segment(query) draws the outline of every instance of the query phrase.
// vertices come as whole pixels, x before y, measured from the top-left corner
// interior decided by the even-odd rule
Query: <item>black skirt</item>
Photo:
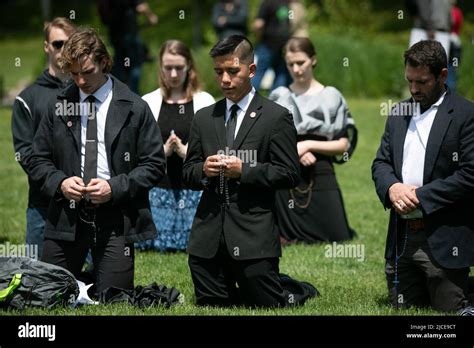
[[[310,167],[301,167],[301,175],[300,182],[297,188],[290,190],[278,190],[276,194],[276,214],[278,227],[282,237],[288,240],[295,240],[310,243],[325,241],[340,241],[352,239],[356,233],[349,227],[340,190],[335,175],[331,158],[324,156],[318,155],[316,164]]]

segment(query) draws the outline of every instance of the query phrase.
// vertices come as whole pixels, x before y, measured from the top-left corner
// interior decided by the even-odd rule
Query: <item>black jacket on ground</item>
[[[105,128],[105,142],[110,178],[108,182],[112,191],[112,200],[107,203],[122,211],[123,218],[124,233],[126,244],[156,237],[156,229],[151,214],[147,192],[158,183],[165,173],[166,163],[163,147],[163,143],[159,128],[147,103],[116,78],[111,76],[113,83],[113,95],[108,110]],[[52,198],[48,210],[45,231],[45,238],[69,241],[74,241],[79,210],[60,193],[60,185],[64,179],[74,176],[81,176],[81,115],[66,115],[56,114],[55,103],[50,103],[50,109],[44,116],[34,139],[34,156],[31,165],[33,179],[43,183],[42,191]],[[59,102],[79,102],[79,88],[73,84],[61,91],[57,98]]]
[[[57,78],[49,74],[48,69],[41,74],[34,83],[22,91],[16,98],[13,105],[11,126],[15,155],[16,158],[28,176],[29,188],[28,207],[40,207],[45,208],[49,205],[49,200],[46,196],[42,195],[40,185],[32,180],[31,175],[31,161],[33,150],[33,138],[39,126],[42,116],[46,114],[48,110],[48,101],[54,100],[60,89],[66,85]]]

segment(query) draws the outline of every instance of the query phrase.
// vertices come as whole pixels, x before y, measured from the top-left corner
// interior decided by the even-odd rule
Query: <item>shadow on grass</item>
[[[388,294],[385,295],[380,295],[376,297],[375,302],[379,308],[380,307],[382,309],[392,308],[389,300]]]

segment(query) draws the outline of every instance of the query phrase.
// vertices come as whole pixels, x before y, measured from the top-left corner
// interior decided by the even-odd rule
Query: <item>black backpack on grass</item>
[[[22,309],[31,307],[52,308],[57,306],[68,307],[74,307],[77,298],[79,294],[79,289],[75,277],[68,271],[61,267],[35,260],[30,258],[12,257],[0,257],[0,308],[7,309]]]

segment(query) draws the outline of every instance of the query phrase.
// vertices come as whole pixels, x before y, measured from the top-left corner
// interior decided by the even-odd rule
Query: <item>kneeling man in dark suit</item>
[[[395,105],[388,117],[380,147],[372,166],[372,171],[377,193],[385,208],[391,209],[386,249],[386,274],[391,303],[396,307],[429,306],[441,311],[458,311],[467,305],[466,295],[468,286],[469,266],[474,265],[474,221],[472,208],[474,204],[474,104],[450,91],[445,84],[448,74],[446,52],[438,41],[419,41],[405,52],[405,74],[412,98]]]
[[[62,91],[51,105],[48,114],[44,115],[34,140],[33,177],[43,183],[42,189],[51,199],[46,219],[44,248],[42,260],[68,269],[76,276],[80,273],[87,254],[91,248],[98,294],[111,286],[133,290],[134,262],[134,242],[155,238],[156,230],[151,214],[147,192],[163,177],[166,164],[160,132],[151,111],[146,103],[121,82],[109,74],[112,62],[103,42],[95,32],[87,28],[74,33],[64,46],[60,63],[65,71],[71,73],[74,83]]]
[[[183,170],[184,180],[191,189],[204,190],[193,224],[188,247],[190,267],[198,305],[214,305],[227,306],[239,304],[256,307],[280,307],[305,302],[296,299],[289,291],[284,290],[279,272],[279,258],[281,250],[274,214],[274,202],[275,190],[296,187],[299,173],[299,162],[296,144],[296,132],[291,115],[288,110],[259,95],[251,85],[251,79],[254,75],[256,67],[251,43],[243,36],[234,35],[220,41],[210,51],[218,81],[225,98],[214,104],[197,112],[192,124],[187,155]],[[311,285],[304,283],[310,290],[314,296],[314,289]]]

